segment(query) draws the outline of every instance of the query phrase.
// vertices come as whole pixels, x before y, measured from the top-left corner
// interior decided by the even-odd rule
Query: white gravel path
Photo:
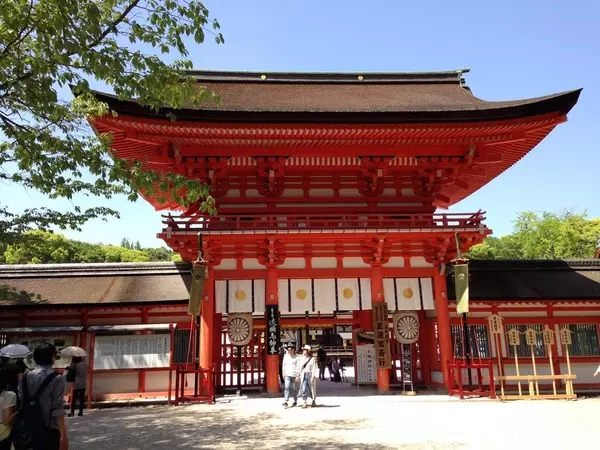
[[[281,398],[244,398],[222,399],[215,405],[192,405],[176,407],[156,406],[95,410],[80,418],[73,418],[68,421],[71,449],[94,450],[166,449],[170,450],[206,448],[213,449],[392,449],[477,449],[481,450],[534,448],[547,449],[587,449],[600,448],[600,399],[586,399],[574,401],[527,401],[504,403],[485,400],[460,401],[440,395],[422,395],[414,397],[368,395],[320,398],[320,407],[310,409],[292,408],[285,410],[281,405]]]

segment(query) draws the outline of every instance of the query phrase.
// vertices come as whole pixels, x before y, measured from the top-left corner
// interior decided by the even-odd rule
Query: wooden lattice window
[[[489,338],[486,325],[469,325],[469,337],[471,350],[470,353],[471,357],[476,358],[490,358],[491,356],[489,342]],[[454,353],[454,357],[461,358],[465,357],[466,344],[464,341],[463,325],[452,325],[451,330]]]
[[[542,333],[544,327],[540,324],[525,324],[523,325],[506,325],[505,330],[507,333],[512,329],[516,329],[521,334],[520,339],[520,345],[516,347],[517,353],[517,357],[522,358],[531,357],[531,347],[527,344],[525,336],[525,331],[530,328],[536,331],[536,342],[533,348],[535,357],[546,357],[546,349],[544,343]],[[510,357],[514,357],[514,352],[515,346],[511,346],[507,340],[507,345]]]
[[[573,356],[600,356],[600,348],[598,336],[597,324],[569,324],[568,327],[572,334],[572,344],[569,349],[570,354]]]

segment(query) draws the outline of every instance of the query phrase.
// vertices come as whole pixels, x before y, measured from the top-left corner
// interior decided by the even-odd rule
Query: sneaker
[[[82,417],[83,416],[83,412],[79,412],[78,415],[80,417]]]
[[[315,401],[313,399],[311,406],[312,407],[316,407],[317,406]]]
[[[292,406],[293,407],[297,406],[297,402],[295,400]]]
[[[302,409],[306,409],[308,407],[306,403],[304,403],[303,402]]]

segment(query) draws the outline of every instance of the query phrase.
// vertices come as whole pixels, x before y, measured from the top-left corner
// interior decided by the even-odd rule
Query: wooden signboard
[[[372,344],[363,344],[361,345],[357,345],[357,354],[356,358],[357,362],[357,384],[373,384],[377,382],[377,370],[375,352],[375,346]]]
[[[402,344],[402,372],[401,370],[403,389],[405,390],[412,391],[414,390],[412,376],[412,348],[410,344]]]
[[[278,355],[280,346],[280,329],[279,318],[278,305],[266,305],[266,309],[267,339],[267,355]]]
[[[130,335],[108,336],[95,336],[94,361],[94,370],[122,369],[151,368],[170,367],[170,344],[171,338],[170,334],[157,334],[155,335]]]
[[[375,345],[377,368],[388,369],[392,366],[391,365],[390,332],[388,321],[388,310],[387,303],[373,303],[372,307],[373,313],[374,341]]]

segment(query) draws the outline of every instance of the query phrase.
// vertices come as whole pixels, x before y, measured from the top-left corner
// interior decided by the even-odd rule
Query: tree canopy
[[[483,243],[473,247],[467,255],[472,259],[580,259],[592,258],[600,235],[600,219],[588,219],[585,213],[577,214],[570,211],[566,211],[558,214],[550,212],[525,212],[520,214],[515,222],[513,233],[499,238],[489,236]]]
[[[98,101],[90,89],[90,79],[105,85],[120,99],[136,99],[140,104],[157,110],[161,107],[175,108],[218,100],[216,94],[194,84],[184,71],[192,68],[188,50],[189,42],[202,43],[210,33],[218,44],[224,42],[219,23],[210,17],[207,8],[199,0],[80,0],[75,3],[61,0],[0,0],[0,182],[17,184],[54,198],[65,198],[74,202],[71,210],[61,211],[45,207],[15,211],[0,203],[0,242],[10,242],[20,237],[27,229],[55,227],[76,229],[92,218],[118,216],[119,211],[103,206],[84,209],[77,205],[77,195],[107,198],[122,194],[135,202],[140,191],[176,200],[183,205],[201,201],[204,212],[215,210],[208,187],[178,174],[165,174],[144,170],[143,160],[133,163],[115,159],[110,154],[110,136],[93,134],[86,122],[87,117],[111,114],[107,105]],[[161,56],[169,53],[179,59],[168,65]]]
[[[28,230],[20,241],[6,246],[0,256],[0,263],[13,264],[85,263],[124,262],[174,261],[181,260],[178,255],[163,247],[155,248],[142,248],[138,242],[130,247],[87,243],[68,239],[62,235],[40,230]],[[130,243],[129,239],[124,239],[125,242]]]

